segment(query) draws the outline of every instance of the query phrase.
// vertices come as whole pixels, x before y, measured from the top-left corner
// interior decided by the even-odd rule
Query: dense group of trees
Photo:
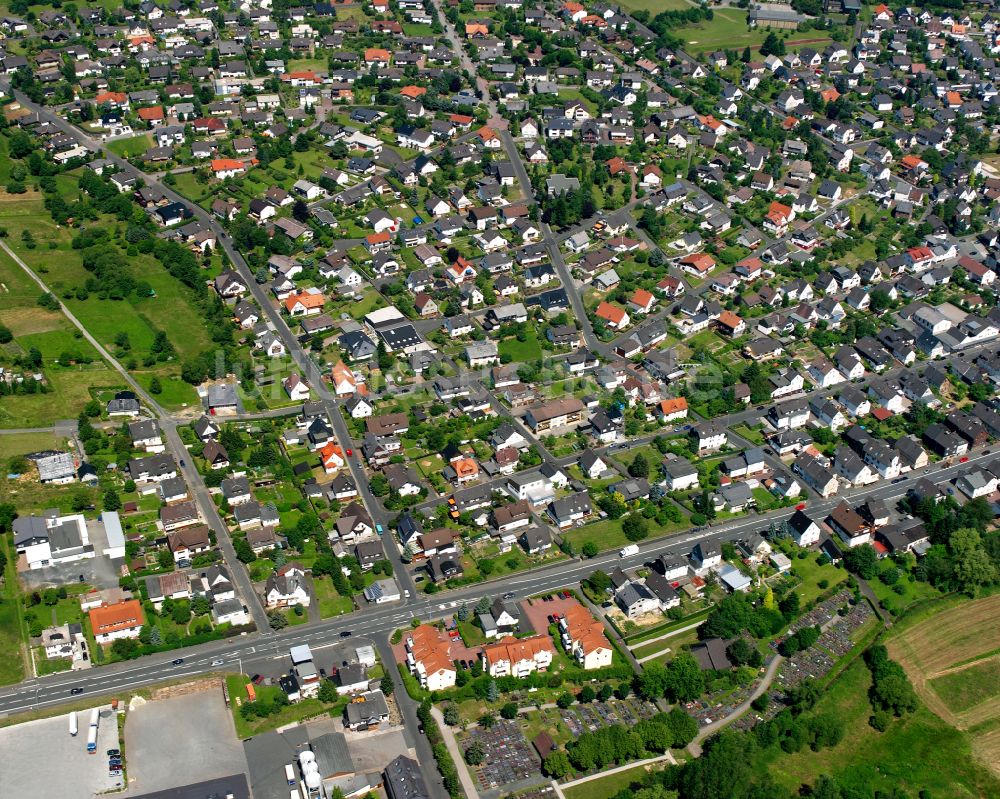
[[[922,519],[930,536],[932,545],[915,569],[915,576],[944,591],[960,591],[973,596],[982,588],[1000,582],[1000,531],[987,529],[993,520],[993,511],[986,499],[978,498],[959,506],[950,495],[937,504],[930,498],[918,501],[911,497],[907,500],[911,512]]]
[[[559,751],[553,753],[544,761],[544,770],[548,775],[558,779],[566,775],[572,769],[580,771],[598,770],[615,763],[626,763],[649,755],[662,753],[671,748],[680,748],[687,745],[698,734],[697,722],[681,709],[675,708],[669,713],[659,713],[649,719],[643,720],[631,728],[618,724],[608,725],[595,731],[582,734],[569,744],[565,752]]]
[[[738,593],[728,596],[714,608],[698,631],[699,637],[703,640],[710,638],[734,638],[745,630],[756,638],[764,638],[775,634],[798,615],[799,609],[798,595],[791,591],[775,606],[762,602],[755,605],[752,596],[742,593]]]
[[[687,702],[697,698],[705,691],[705,677],[695,657],[688,652],[681,652],[666,665],[656,662],[646,664],[642,672],[636,679],[636,691],[646,699],[653,700],[663,697],[675,702]]]
[[[889,657],[886,647],[880,644],[875,644],[864,653],[864,660],[872,674],[872,686],[869,692],[869,697],[874,711],[870,721],[872,726],[881,732],[887,729],[893,718],[902,716],[915,710],[917,706],[917,698],[912,686],[903,668]]]

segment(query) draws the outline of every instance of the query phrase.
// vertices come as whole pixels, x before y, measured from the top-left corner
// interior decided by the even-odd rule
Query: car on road
[[[908,476],[903,475],[891,481],[892,484],[898,484],[907,480],[908,480]]]
[[[409,599],[410,597],[410,592],[408,589],[404,589],[403,594],[403,595],[405,599]]]
[[[353,450],[350,448],[349,447],[346,451],[347,456],[350,457],[353,455]]]
[[[84,688],[80,687],[75,687],[70,690],[70,694],[73,695],[78,695],[83,693],[84,692]]]
[[[796,505],[795,508],[796,510],[801,511],[805,509],[806,505],[807,504],[803,502]]]
[[[502,599],[505,600],[510,600],[514,599],[514,593],[512,592],[507,592],[502,595]]]
[[[216,659],[211,662],[212,667],[213,666],[219,666],[224,664],[224,660],[222,659]]]
[[[257,673],[251,678],[251,682],[256,685],[260,685],[263,681],[264,678],[261,674]]]
[[[968,456],[962,456],[959,460],[960,463],[967,463],[969,460]]]
[[[172,665],[176,666],[180,665],[184,663],[184,659],[182,658],[177,658],[173,660],[172,661]]]
[[[106,754],[109,758],[112,757],[120,756],[121,753],[119,749],[107,749]]]
[[[339,635],[340,635],[341,638],[346,638],[351,636],[353,632],[349,631],[341,631]]]
[[[179,463],[182,468],[186,467],[186,464],[184,459],[180,459],[179,462]]]
[[[376,526],[376,531],[379,536],[382,536],[384,532],[383,526],[382,525],[377,523]]]
[[[424,734],[424,726],[421,722],[418,726],[418,731],[420,734]]]

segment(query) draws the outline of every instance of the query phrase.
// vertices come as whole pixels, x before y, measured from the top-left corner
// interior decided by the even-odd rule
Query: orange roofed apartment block
[[[96,642],[100,644],[107,644],[119,639],[128,638],[133,639],[138,637],[144,622],[144,618],[141,603],[137,600],[132,599],[114,604],[92,608],[89,612],[89,617]]]
[[[451,658],[449,641],[436,627],[426,624],[422,624],[405,634],[407,664],[412,673],[419,679],[421,686],[431,691],[443,690],[455,686],[457,672]]]
[[[585,670],[603,668],[612,665],[613,652],[600,622],[593,618],[586,608],[578,603],[569,607],[559,622],[563,643]]]

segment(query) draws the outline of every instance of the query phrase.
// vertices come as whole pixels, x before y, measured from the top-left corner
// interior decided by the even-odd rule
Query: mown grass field
[[[1,348],[8,357],[16,357],[36,346],[43,356],[43,370],[49,382],[49,391],[44,394],[6,396],[0,404],[0,428],[25,428],[51,425],[55,420],[75,417],[91,398],[91,389],[123,385],[121,377],[102,361],[93,348],[60,312],[46,310],[37,305],[40,289],[6,252],[0,250],[0,321],[13,332],[14,340]],[[71,365],[53,364],[64,352],[77,353],[95,359],[89,364]],[[4,213],[8,206],[0,194],[0,225],[4,224]]]
[[[607,799],[630,787],[634,783],[638,783],[652,770],[657,770],[659,765],[639,766],[563,789],[566,799]]]
[[[83,267],[80,253],[71,246],[73,232],[55,225],[45,210],[39,195],[25,195],[22,199],[0,204],[0,222],[9,232],[8,245],[61,299],[92,335],[113,353],[118,354],[114,342],[119,333],[127,333],[131,349],[119,359],[135,357],[139,364],[133,373],[147,385],[155,374],[164,385],[163,403],[176,406],[197,400],[193,389],[177,379],[181,360],[208,349],[211,343],[197,308],[190,300],[187,289],[150,256],[128,257],[129,267],[152,287],[155,296],[118,301],[100,299],[95,293],[82,300],[70,294],[91,275]],[[20,273],[23,298],[19,321],[22,333],[49,335],[45,342],[56,358],[69,339],[55,340],[55,330],[75,338],[77,334],[59,314],[49,314],[33,304],[41,291],[10,258],[4,256],[0,264],[6,274],[15,270]],[[177,353],[175,360],[146,367],[142,366],[142,359],[148,352],[158,329],[164,331]],[[28,230],[37,244],[32,249],[20,238],[23,230]],[[70,350],[88,349],[96,358],[96,353],[80,339]]]
[[[123,158],[131,158],[140,156],[148,150],[152,145],[152,137],[147,133],[143,133],[133,137],[116,139],[107,143],[107,147],[110,151]]]
[[[972,601],[949,598],[928,608],[912,623],[906,624],[887,641],[890,653],[906,670],[918,694],[930,710],[946,723],[967,735],[978,758],[1000,776],[1000,626],[996,623],[1000,610],[1000,593]]]
[[[885,733],[878,733],[867,722],[872,713],[867,693],[871,683],[870,672],[861,660],[856,660],[827,690],[816,706],[816,713],[830,713],[845,721],[845,731],[841,744],[815,753],[807,749],[791,755],[774,752],[757,763],[757,768],[768,771],[780,787],[795,793],[803,783],[814,784],[820,775],[828,773],[849,786],[865,782],[888,795],[900,789],[913,796],[925,789],[929,795],[961,799],[983,799],[1000,795],[1000,782],[976,757],[971,736],[955,729],[921,705],[915,713],[894,722]]]
[[[24,678],[24,665],[22,645],[24,638],[22,631],[23,627],[21,618],[15,564],[12,549],[8,542],[8,538],[5,536],[0,542],[0,546],[8,557],[6,567],[3,574],[4,580],[0,592],[0,684],[10,684],[18,682]]]

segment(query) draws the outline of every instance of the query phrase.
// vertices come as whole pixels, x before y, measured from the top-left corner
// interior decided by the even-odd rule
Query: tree
[[[595,570],[587,579],[588,586],[597,594],[603,594],[610,588],[612,584],[610,576],[605,572],[601,570]]]
[[[598,545],[592,541],[588,541],[583,544],[581,551],[584,557],[589,558],[596,557],[599,553]]]
[[[376,356],[379,369],[384,372],[389,371],[395,363],[395,358],[387,349],[384,342],[380,340],[377,347]]]
[[[192,599],[191,606],[192,613],[197,616],[204,616],[209,614],[211,610],[211,606],[209,600],[203,595],[197,595]]]
[[[623,532],[628,540],[634,542],[640,541],[644,539],[648,536],[648,522],[641,516],[633,514],[623,520],[622,525]]]
[[[560,709],[567,709],[573,704],[574,698],[570,693],[564,692],[557,698],[556,703]]]
[[[0,531],[5,532],[10,532],[13,520],[17,517],[16,505],[10,503],[0,503]]]
[[[389,696],[392,695],[395,686],[391,676],[387,674],[383,676],[380,682],[380,689],[385,696]]]
[[[157,554],[157,559],[160,570],[172,570],[174,563],[174,559],[172,553],[167,549],[162,549]]]
[[[878,557],[873,547],[869,543],[848,550],[843,559],[848,570],[866,580],[876,578],[878,571]]]
[[[500,712],[501,717],[508,720],[514,719],[518,714],[518,707],[516,703],[512,702],[508,702],[501,707]]]
[[[674,701],[692,701],[703,693],[705,686],[704,676],[695,657],[688,652],[681,652],[670,663],[666,668],[666,696]]]
[[[328,703],[332,703],[337,701],[339,697],[336,686],[332,680],[324,679],[321,682],[318,694],[318,698],[321,702]]]
[[[954,575],[961,589],[969,595],[974,595],[979,586],[995,582],[997,577],[997,569],[982,543],[982,537],[977,530],[969,528],[955,530],[949,541],[949,547],[953,553],[954,563]]]
[[[636,681],[636,690],[639,695],[650,701],[663,697],[670,679],[667,674],[666,666],[658,662],[646,663],[641,674]]]
[[[596,691],[589,685],[585,685],[577,695],[578,701],[582,704],[588,704],[593,702],[596,697]]]
[[[734,664],[739,666],[749,664],[753,659],[753,655],[757,654],[759,662],[760,654],[758,650],[750,645],[744,637],[735,638],[729,645],[726,650],[727,655]]]
[[[285,628],[288,624],[287,618],[279,611],[275,610],[268,613],[268,622],[271,629],[276,631]]]
[[[457,707],[454,705],[448,705],[443,712],[443,718],[445,723],[449,726],[457,726],[460,722],[460,714]]]
[[[496,702],[499,697],[500,692],[496,680],[491,680],[487,687],[487,700],[490,702]]]
[[[308,221],[310,215],[308,206],[302,199],[298,199],[293,203],[292,214],[293,218],[300,223],[304,223]]]
[[[122,502],[117,492],[114,488],[108,488],[103,497],[103,506],[105,511],[118,511],[122,506]]]
[[[546,774],[554,779],[560,779],[565,776],[570,772],[571,766],[567,754],[563,751],[554,751],[543,761],[543,768]]]
[[[159,377],[153,376],[150,382],[149,390],[152,395],[160,395],[162,392],[162,386]]]
[[[636,454],[628,468],[628,472],[632,477],[641,478],[648,478],[650,469],[648,461],[645,455],[641,452]]]

